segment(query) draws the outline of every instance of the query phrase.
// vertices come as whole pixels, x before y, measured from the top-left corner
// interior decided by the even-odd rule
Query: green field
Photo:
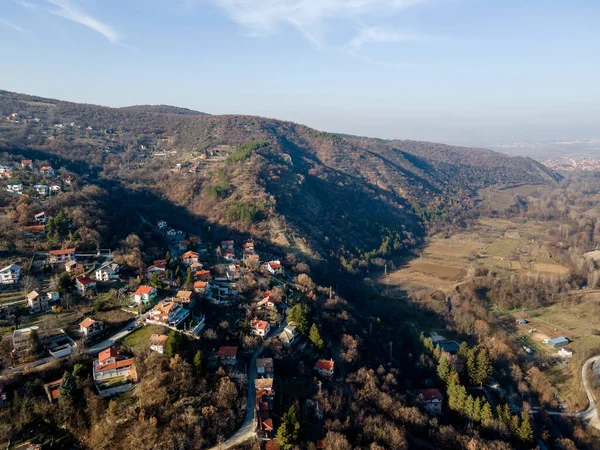
[[[152,334],[168,334],[169,330],[166,328],[154,325],[147,325],[125,337],[123,341],[124,345],[129,348],[136,354],[148,349],[150,345],[149,341]]]

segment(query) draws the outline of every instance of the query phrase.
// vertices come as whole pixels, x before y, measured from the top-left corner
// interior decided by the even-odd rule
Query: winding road
[[[587,409],[577,414],[579,418],[587,422],[591,426],[600,431],[600,420],[596,403],[596,399],[591,386],[591,381],[588,376],[589,372],[589,367],[600,360],[600,355],[596,355],[585,362],[582,367],[581,372],[581,382],[587,396],[589,404]]]

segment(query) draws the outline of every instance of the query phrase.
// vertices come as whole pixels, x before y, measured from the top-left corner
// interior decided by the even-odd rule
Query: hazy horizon
[[[600,5],[587,2],[534,1],[525,3],[514,0],[482,3],[476,0],[359,0],[348,3],[340,0],[226,0],[117,1],[108,0],[99,4],[75,0],[12,0],[0,8],[0,27],[14,44],[1,49],[6,68],[0,74],[0,86],[7,90],[70,101],[115,106],[142,104],[168,104],[215,114],[251,114],[298,122],[321,130],[385,138],[412,139],[481,146],[520,141],[586,140],[598,137],[597,118],[600,112],[600,90],[596,78],[600,62],[590,56],[599,52],[600,40],[595,18],[600,16]]]

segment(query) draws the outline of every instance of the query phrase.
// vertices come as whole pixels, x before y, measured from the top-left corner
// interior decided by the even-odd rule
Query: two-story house
[[[27,294],[27,299],[30,313],[32,314],[41,312],[49,310],[49,299],[47,295],[42,294],[34,290]]]
[[[88,294],[96,289],[96,281],[92,279],[86,275],[80,275],[76,277],[76,283],[75,283],[77,291],[82,295]]]
[[[260,337],[264,337],[269,333],[270,329],[270,325],[268,321],[254,319],[251,323],[251,332],[255,335]]]
[[[228,366],[235,366],[237,363],[237,355],[238,347],[234,346],[223,346],[218,349],[218,359],[221,365]]]
[[[120,267],[117,263],[111,262],[106,262],[96,270],[95,275],[96,280],[106,282],[119,279],[119,274]]]
[[[175,327],[189,317],[190,311],[184,308],[181,303],[170,300],[163,300],[156,305],[148,314],[145,322],[161,325],[165,325]]]
[[[48,259],[49,263],[61,263],[70,261],[76,259],[76,252],[75,248],[70,248],[66,249],[61,249],[53,250],[49,251],[48,255]]]
[[[136,303],[149,303],[155,299],[157,295],[157,289],[151,286],[142,285],[137,288],[134,294],[134,299]]]
[[[0,269],[0,284],[14,284],[18,282],[20,278],[20,266],[16,264],[11,264]]]
[[[321,359],[316,362],[314,369],[318,372],[320,376],[328,378],[333,376],[335,363],[333,359],[327,360]]]
[[[82,336],[86,339],[98,334],[104,330],[104,324],[102,321],[98,321],[88,317],[86,318],[79,324],[80,328],[80,332]]]

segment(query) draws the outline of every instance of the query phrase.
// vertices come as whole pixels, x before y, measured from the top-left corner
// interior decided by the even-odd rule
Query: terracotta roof
[[[35,218],[41,217],[45,216],[45,212],[41,212],[39,213],[34,215]]]
[[[261,330],[265,330],[269,325],[270,324],[266,321],[258,320],[253,320],[251,323],[251,327],[257,329]]]
[[[57,256],[58,255],[64,255],[68,254],[75,253],[75,248],[68,248],[70,249],[65,249],[53,250],[49,251],[49,255]]]
[[[45,225],[33,225],[31,226],[24,226],[24,230],[26,231],[35,232],[40,232],[44,230],[45,230]]]
[[[104,350],[99,353],[98,358],[98,362],[102,362],[109,358],[115,358],[119,355],[118,354],[117,350],[113,347],[109,347],[109,348]]]
[[[332,360],[318,360],[316,365],[317,369],[324,370],[333,371],[335,362]]]
[[[153,262],[154,266],[161,267],[166,267],[168,264],[167,260],[163,259],[161,260],[154,260]]]
[[[206,288],[208,283],[204,281],[196,281],[194,284],[194,289],[204,289]]]
[[[426,389],[418,390],[417,393],[419,396],[423,396],[424,401],[433,401],[435,400],[440,401],[444,400],[439,390],[435,389],[431,388],[433,389]]]
[[[234,346],[223,346],[218,349],[218,355],[219,357],[224,356],[236,356],[237,354],[238,347]]]
[[[273,426],[273,422],[271,418],[268,418],[262,422],[264,432],[265,431],[273,431],[274,427]]]
[[[186,251],[181,257],[181,259],[194,258],[200,257],[199,256],[199,254],[195,252],[191,251]]]
[[[101,372],[109,370],[117,369],[134,365],[135,364],[135,360],[134,358],[130,358],[122,360],[118,361],[114,362],[116,363],[107,364],[103,366],[95,368],[96,372]]]
[[[164,346],[167,340],[168,340],[168,336],[166,335],[156,334],[152,334],[150,341],[151,345]]]
[[[134,294],[135,295],[139,295],[150,294],[153,289],[154,289],[152,286],[142,285],[138,287],[138,288]]]
[[[192,296],[194,292],[185,290],[179,290],[177,293],[176,297],[179,298],[188,298]]]
[[[279,450],[279,447],[277,439],[274,439],[266,441],[265,446],[265,450]]]
[[[195,276],[198,277],[210,276],[211,273],[210,270],[198,270],[200,271],[196,271]]]
[[[255,388],[258,390],[262,390],[271,391],[273,388],[273,382],[274,382],[273,378],[263,378],[261,379],[256,379],[255,382]]]
[[[84,285],[84,286],[95,282],[94,281],[89,277],[86,275],[81,275],[76,278],[76,279],[80,284]]]
[[[276,261],[272,261],[268,263],[271,268],[274,269],[280,269],[282,267],[280,263],[281,262]]]
[[[45,171],[50,170],[53,168],[50,166],[44,166],[40,168],[40,171]]]
[[[92,325],[97,322],[97,321],[91,318],[87,318],[83,320],[79,325],[84,328],[88,328]]]

